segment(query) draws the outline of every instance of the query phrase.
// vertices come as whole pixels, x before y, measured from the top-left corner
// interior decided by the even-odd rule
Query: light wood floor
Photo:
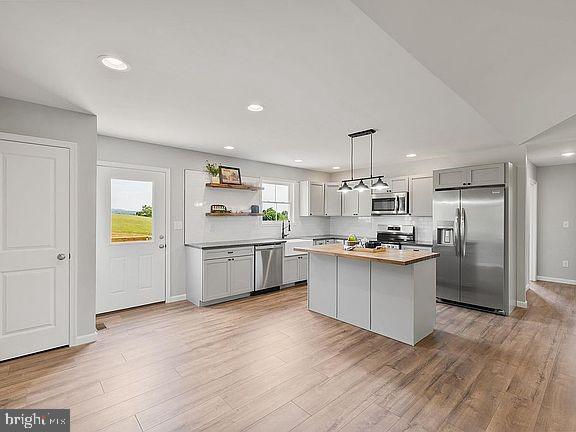
[[[22,407],[71,408],[73,431],[116,431],[120,432],[190,430],[229,431],[423,431],[576,431],[576,303],[575,286],[541,283],[529,293],[530,310],[516,310],[512,317],[504,317],[438,304],[437,330],[414,348],[307,311],[304,286],[199,310],[187,302],[138,308],[100,317],[109,328],[100,332],[97,343],[81,347],[61,349],[0,363],[0,407]]]

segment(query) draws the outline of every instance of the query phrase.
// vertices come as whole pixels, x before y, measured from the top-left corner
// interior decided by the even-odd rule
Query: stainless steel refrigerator
[[[440,253],[437,263],[437,295],[438,299],[489,309],[499,313],[507,313],[508,300],[506,264],[507,242],[507,189],[503,186],[488,186],[434,191],[434,203],[433,208],[434,230],[433,251]]]

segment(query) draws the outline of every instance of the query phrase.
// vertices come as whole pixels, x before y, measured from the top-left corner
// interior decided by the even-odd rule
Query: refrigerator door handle
[[[460,240],[460,212],[459,208],[456,208],[455,216],[454,221],[454,239],[453,241],[455,250],[455,254],[456,256],[460,256],[459,248]]]
[[[466,252],[467,234],[466,235],[467,228],[466,223],[467,225],[466,218],[466,212],[464,208],[462,208],[461,221],[461,225],[462,245],[462,256],[464,257],[466,256]]]

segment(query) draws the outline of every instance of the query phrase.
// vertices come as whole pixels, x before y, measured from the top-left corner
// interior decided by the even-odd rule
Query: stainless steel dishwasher
[[[272,243],[274,244],[258,245],[255,246],[255,292],[260,291],[275,287],[279,287],[282,283],[283,261],[283,243]]]

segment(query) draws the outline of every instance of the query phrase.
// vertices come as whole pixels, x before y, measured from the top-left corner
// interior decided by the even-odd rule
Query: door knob
[[[165,246],[165,244],[160,244],[159,247],[161,249],[163,249]]]
[[[66,254],[62,253],[60,253],[57,255],[57,259],[60,260],[65,260],[66,258]]]

